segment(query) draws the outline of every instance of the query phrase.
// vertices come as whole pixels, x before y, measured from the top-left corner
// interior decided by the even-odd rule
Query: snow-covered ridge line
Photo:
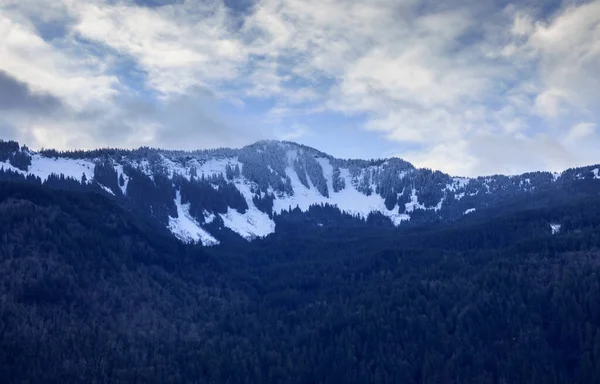
[[[416,220],[453,220],[519,193],[566,180],[585,178],[600,179],[599,168],[586,167],[555,174],[540,172],[507,177],[500,175],[472,178],[450,176],[441,172],[415,168],[409,163],[397,158],[377,160],[346,160],[338,159],[312,148],[288,142],[262,141],[243,148],[196,151],[173,151],[144,148],[130,151],[116,150],[81,151],[64,154],[53,151],[35,152],[21,149],[20,163],[15,160],[18,148],[2,153],[3,144],[0,140],[0,171],[39,177],[43,184],[53,174],[68,177],[87,185],[95,185],[100,192],[136,204],[139,200],[150,199],[140,206],[149,206],[151,215],[160,215],[172,233],[184,241],[200,242],[206,245],[217,244],[220,229],[227,228],[248,240],[269,235],[277,229],[273,216],[297,208],[304,212],[314,205],[333,205],[341,211],[365,220],[373,213],[380,214],[396,226]],[[151,200],[152,188],[158,191]]]

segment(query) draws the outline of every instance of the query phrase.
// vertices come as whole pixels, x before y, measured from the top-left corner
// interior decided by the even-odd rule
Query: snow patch
[[[100,187],[108,193],[114,196],[115,195],[113,191],[109,188],[101,184],[98,184]]]
[[[424,205],[418,202],[418,196],[416,195],[416,191],[413,187],[410,197],[411,201],[407,203],[405,203],[405,211],[408,213],[412,212],[416,209],[426,209]],[[440,207],[441,209],[441,204]]]
[[[437,203],[435,207],[433,207],[434,211],[436,211],[436,212],[440,210],[441,210],[444,200],[444,197],[442,197],[438,203]]]
[[[599,170],[598,168],[594,169],[593,168],[592,172],[594,176],[594,179],[600,179]]]
[[[203,245],[208,246],[219,244],[219,241],[202,228],[200,226],[196,221],[189,213],[189,204],[181,204],[181,198],[180,191],[176,192],[175,204],[177,208],[178,218],[169,217],[169,229],[176,237],[185,242],[196,242],[200,241]]]
[[[27,173],[15,167],[7,160],[8,161],[2,162],[0,164],[0,170],[8,171],[17,172],[21,174],[26,175]]]
[[[470,183],[471,179],[462,177],[456,177],[452,178],[452,183],[446,185],[446,190],[453,192],[463,189]]]
[[[31,164],[28,169],[28,173],[40,177],[42,181],[47,180],[50,175],[54,174],[58,175],[62,174],[66,177],[70,177],[76,180],[81,181],[83,175],[85,174],[88,183],[92,181],[93,178],[95,165],[92,161],[80,159],[54,158],[45,157],[38,154],[33,154],[31,160]]]
[[[467,209],[464,213],[464,215],[471,214],[469,213],[473,213],[477,210],[474,208],[469,208],[471,209]]]
[[[240,213],[236,210],[229,207],[227,213],[220,215],[223,220],[225,226],[238,234],[248,240],[251,240],[257,237],[264,237],[274,232],[275,230],[275,223],[270,219],[268,215],[258,210],[255,206],[251,206],[244,214]]]
[[[560,178],[561,174],[557,172],[554,172],[552,173],[553,181],[559,180],[557,179]]]
[[[258,237],[265,237],[275,231],[275,223],[267,214],[261,211],[254,205],[253,198],[254,195],[249,184],[245,182],[238,181],[234,183],[236,187],[244,197],[248,206],[247,211],[243,214],[229,207],[227,213],[220,215],[223,220],[225,226],[248,240]]]
[[[366,219],[371,212],[380,212],[389,218],[396,227],[403,221],[410,220],[410,216],[404,213],[400,214],[397,209],[390,211],[386,208],[382,197],[374,193],[368,196],[358,191],[352,182],[352,178],[348,169],[340,169],[340,177],[345,181],[345,188],[338,192],[334,192],[332,184],[333,168],[327,159],[316,159],[321,163],[328,186],[330,198],[325,197],[318,192],[316,188],[308,188],[301,183],[295,170],[290,167],[286,168],[286,173],[290,180],[294,193],[291,195],[277,195],[274,201],[273,211],[277,213],[298,207],[303,212],[307,211],[311,205],[328,204],[336,206],[343,212]]]
[[[205,210],[204,211],[204,222],[207,224],[209,224],[213,222],[216,217],[214,214]]]
[[[212,158],[207,160],[203,163],[197,168],[197,172],[199,177],[203,174],[206,176],[223,175],[221,176],[226,177],[226,170],[227,166],[234,167],[237,165],[242,169],[242,166],[239,162],[237,158],[223,157],[225,158]]]
[[[185,167],[179,163],[175,162],[168,158],[163,155],[161,155],[162,160],[162,164],[166,169],[169,177],[171,178],[173,175],[178,174],[188,179],[188,181],[191,177],[190,172],[191,165],[190,167]]]
[[[154,181],[154,174],[151,169],[150,162],[146,159],[144,159],[138,163],[138,169],[148,176],[150,179]]]
[[[316,158],[317,162],[320,164],[323,171],[323,175],[326,181],[327,188],[330,195],[333,193],[333,167],[330,162],[329,159],[323,158]]]
[[[31,175],[38,176],[42,182],[46,181],[50,175],[54,174],[58,176],[63,175],[74,179],[80,182],[82,181],[82,175],[86,176],[86,183],[91,183],[93,178],[95,165],[92,161],[79,159],[57,158],[53,158],[45,157],[39,154],[33,154],[31,157],[31,164],[28,168],[27,172],[21,170],[13,166],[7,161],[0,164],[1,169],[14,171],[24,175]]]
[[[559,233],[561,229],[561,224],[550,224],[551,229],[551,233],[554,235]]]
[[[124,169],[122,164],[116,164],[115,166],[115,170],[116,170],[119,182],[119,186],[124,196],[126,195],[127,188],[129,181],[129,176],[124,173]],[[120,183],[120,180],[122,176],[124,183],[121,187]]]

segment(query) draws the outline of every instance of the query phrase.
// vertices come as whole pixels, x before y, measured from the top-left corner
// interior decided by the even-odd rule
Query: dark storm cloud
[[[60,99],[49,94],[33,92],[27,84],[16,79],[5,72],[0,71],[0,111],[38,113],[50,113],[62,108],[63,105]]]

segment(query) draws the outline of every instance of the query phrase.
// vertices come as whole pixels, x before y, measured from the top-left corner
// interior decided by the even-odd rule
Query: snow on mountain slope
[[[53,158],[45,157],[39,154],[31,154],[31,163],[26,171],[16,168],[7,161],[0,164],[0,169],[10,170],[25,175],[29,174],[37,176],[43,181],[47,180],[50,175],[63,175],[80,181],[85,174],[87,181],[92,181],[94,174],[95,163],[87,160],[60,158]]]
[[[177,210],[178,217],[169,217],[169,223],[168,228],[176,237],[185,242],[201,242],[204,246],[216,245],[220,242],[216,239],[199,225],[194,218],[189,215],[189,204],[181,204],[181,195],[178,190],[176,193],[175,203]]]
[[[203,215],[204,219],[204,222],[207,224],[209,224],[213,222],[216,217],[215,214],[209,212],[205,210],[204,211]]]
[[[290,178],[292,187],[294,193],[291,195],[276,196],[273,209],[277,213],[298,207],[301,211],[307,211],[311,205],[328,204],[337,206],[343,212],[358,216],[364,219],[372,212],[379,212],[390,218],[395,225],[399,225],[403,221],[411,219],[407,214],[399,214],[396,208],[389,210],[385,207],[384,200],[381,196],[376,194],[366,195],[360,192],[354,187],[349,171],[346,169],[341,169],[340,176],[344,181],[346,187],[336,193],[333,188],[333,168],[328,159],[319,158],[319,162],[323,169],[324,176],[326,180],[329,193],[329,197],[322,196],[309,177],[309,187],[304,186],[298,176],[296,171],[290,167],[286,168],[286,175]]]
[[[275,223],[267,214],[259,210],[254,204],[252,200],[253,193],[250,190],[249,183],[237,182],[235,184],[237,188],[243,195],[249,208],[245,213],[241,213],[229,207],[227,213],[220,215],[225,226],[248,240],[258,237],[265,237],[275,231]]]
[[[10,171],[19,173],[24,175],[29,174],[15,167],[7,161],[3,161],[5,162],[0,162],[0,170],[6,171]]]
[[[315,159],[317,160],[317,161],[320,165],[323,171],[323,176],[325,177],[327,184],[327,188],[330,193],[334,192],[333,183],[333,167],[330,160],[325,158],[319,157]]]
[[[122,177],[123,181],[123,185],[118,184],[121,190],[121,191],[124,196],[126,195],[127,187],[129,180],[129,175],[125,174],[123,165],[119,164],[115,164],[114,166],[118,176],[119,181]]]
[[[418,202],[418,197],[414,188],[413,187],[410,197],[410,202],[406,203],[405,204],[405,211],[409,213],[414,211],[416,209],[425,209],[425,206],[424,206]]]
[[[297,208],[306,213],[311,206],[328,204],[336,207],[341,211],[366,220],[371,213],[380,213],[396,226],[417,220],[452,220],[512,197],[516,194],[566,179],[582,179],[585,173],[591,173],[594,179],[600,179],[599,169],[590,167],[566,171],[560,174],[540,172],[508,177],[499,175],[475,178],[454,177],[427,169],[417,169],[401,159],[369,160],[347,160],[337,159],[311,148],[289,142],[263,141],[238,149],[222,149],[187,152],[141,148],[137,150],[105,150],[71,153],[48,151],[37,153],[21,148],[21,156],[30,159],[28,164],[14,162],[15,142],[10,147],[12,152],[2,152],[4,142],[0,141],[0,172],[39,176],[43,183],[51,174],[64,175],[80,182],[85,174],[86,183],[115,198],[147,210],[183,241],[198,242],[207,245],[217,244],[218,229],[225,227],[247,239],[266,236],[276,231],[273,214],[280,215]],[[111,164],[115,171],[100,168],[101,172],[95,173],[96,164]]]
[[[109,194],[114,196],[115,194],[111,189],[105,186],[100,184],[99,186],[106,192]]]
[[[233,209],[229,208],[226,214],[222,214],[220,215],[226,227],[237,233],[248,241],[258,237],[264,237],[274,232],[275,230],[275,223],[264,213],[260,211],[255,207],[251,207],[246,213],[242,214]]]
[[[464,190],[471,180],[467,178],[461,177],[454,177],[453,179],[452,177],[452,182],[446,185],[446,190],[450,192],[456,192],[460,190],[464,191]],[[465,192],[461,192],[459,193],[455,193],[454,195],[455,199],[459,200],[463,198],[465,196]]]
[[[34,154],[31,159],[31,163],[28,172],[40,177],[42,180],[46,180],[52,173],[58,175],[63,174],[76,180],[81,180],[83,175],[85,174],[87,180],[92,180],[94,175],[94,169],[95,165],[93,162],[86,160],[73,159],[57,158],[50,158],[44,157],[38,154]]]

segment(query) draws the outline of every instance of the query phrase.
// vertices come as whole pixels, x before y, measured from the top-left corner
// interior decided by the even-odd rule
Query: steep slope
[[[597,166],[568,170],[560,174],[537,172],[514,176],[498,175],[474,178],[452,177],[441,172],[415,168],[411,164],[396,158],[369,161],[336,159],[315,149],[289,142],[262,141],[240,149],[221,149],[185,152],[143,148],[132,150],[107,149],[92,151],[59,152],[51,150],[34,152],[13,142],[0,142],[0,179],[27,179],[33,183],[74,189],[91,188],[125,202],[135,210],[151,217],[183,241],[212,245],[218,244],[223,232],[231,231],[247,239],[267,236],[276,230],[275,216],[289,214],[294,208],[306,213],[311,206],[332,205],[342,212],[364,220],[376,213],[395,226],[456,220],[465,215],[499,206],[513,199],[536,191],[558,189],[572,181],[580,179],[600,180]]]

